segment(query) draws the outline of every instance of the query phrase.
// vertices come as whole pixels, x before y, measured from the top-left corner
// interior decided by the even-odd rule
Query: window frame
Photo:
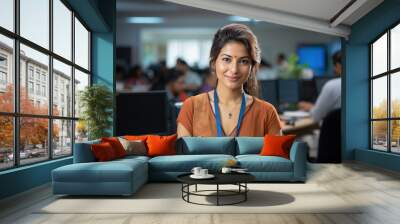
[[[398,155],[400,152],[392,152],[392,135],[391,133],[392,129],[391,125],[392,121],[400,121],[400,117],[392,117],[391,104],[392,104],[391,97],[391,83],[392,75],[394,75],[400,71],[400,67],[391,69],[391,30],[397,26],[400,26],[400,19],[386,29],[370,42],[368,43],[369,53],[369,76],[368,80],[369,88],[369,149],[375,151],[389,153]],[[377,79],[382,77],[386,77],[387,94],[387,102],[386,109],[387,111],[386,118],[373,118],[373,81]],[[374,76],[373,71],[373,44],[378,40],[385,35],[387,33],[387,53],[386,51],[387,58],[386,72],[381,73]],[[386,121],[387,130],[386,131],[387,138],[386,139],[386,151],[381,150],[374,148],[373,137],[373,122],[377,121]]]
[[[71,24],[71,59],[64,58],[53,51],[53,20],[53,0],[48,0],[49,6],[49,45],[48,49],[27,39],[20,35],[20,0],[13,0],[14,19],[14,32],[0,26],[0,35],[4,36],[13,40],[13,62],[11,71],[14,79],[14,108],[13,112],[4,112],[0,111],[0,115],[5,117],[10,116],[13,120],[13,166],[0,168],[0,172],[17,168],[73,156],[75,139],[75,130],[76,122],[80,118],[75,116],[75,109],[73,106],[70,116],[53,115],[53,58],[71,67],[71,94],[72,92],[71,106],[75,104],[75,90],[74,86],[75,78],[75,68],[89,76],[89,81],[88,85],[92,86],[92,63],[91,58],[92,42],[91,44],[92,31],[80,16],[72,8],[65,0],[59,0],[67,9],[71,11],[71,16],[70,20]],[[22,44],[48,56],[49,61],[48,66],[47,83],[45,89],[45,93],[48,98],[48,111],[46,115],[20,113],[20,74],[20,45]],[[20,157],[19,143],[20,139],[20,118],[46,118],[48,123],[47,149],[48,153],[47,158],[36,162],[21,164]],[[67,155],[57,156],[53,155],[54,150],[53,143],[53,121],[60,120],[71,121],[71,153]],[[88,32],[88,63],[89,61],[88,70],[75,63],[75,28],[74,21],[75,17],[81,23]],[[39,83],[42,84],[41,73],[40,71],[38,83],[36,81],[36,69],[33,69],[33,84]],[[29,64],[27,64],[26,82],[30,81]],[[41,94],[37,96],[43,96]]]

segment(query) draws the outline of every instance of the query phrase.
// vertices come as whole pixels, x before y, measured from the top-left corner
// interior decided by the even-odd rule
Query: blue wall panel
[[[16,169],[10,170],[0,172],[0,199],[22,192],[30,189],[44,184],[51,181],[51,171],[56,168],[62,166],[67,165],[72,163],[72,157],[64,158],[59,160],[49,161],[43,163],[22,167]]]
[[[344,130],[345,135],[343,145],[344,146],[343,153],[344,159],[353,159],[375,165],[394,170],[399,170],[400,160],[398,156],[379,153],[369,150],[369,100],[369,65],[369,43],[371,42],[386,30],[394,24],[400,22],[400,0],[386,0],[352,26],[350,38],[345,44],[345,55],[344,96],[344,101],[343,105],[345,121]]]

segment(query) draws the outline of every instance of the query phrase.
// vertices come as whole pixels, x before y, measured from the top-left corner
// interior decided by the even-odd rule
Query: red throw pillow
[[[290,149],[294,141],[296,136],[295,135],[277,136],[268,135],[264,136],[264,144],[262,149],[260,153],[260,155],[265,156],[278,156],[283,157],[287,159],[290,159]]]
[[[116,155],[118,158],[125,157],[126,155],[126,151],[123,147],[118,138],[114,137],[103,137],[101,140],[101,142],[106,142],[110,143],[110,144],[114,150]]]
[[[175,143],[176,143],[177,136],[175,133],[174,135],[166,136],[161,136],[151,135],[147,137],[148,155],[152,157],[156,156],[167,155],[175,155],[176,153]]]
[[[115,152],[110,143],[106,142],[104,142],[97,144],[93,144],[91,145],[91,149],[97,161],[107,161],[112,160],[117,158]]]

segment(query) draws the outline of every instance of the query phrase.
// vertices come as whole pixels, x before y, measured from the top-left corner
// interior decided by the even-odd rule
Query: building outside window
[[[46,74],[44,73],[43,72],[41,78],[42,76],[42,83],[45,83],[46,81]]]
[[[5,91],[7,83],[7,56],[3,54],[0,54],[0,91]]]
[[[40,89],[40,84],[36,84],[36,95],[39,96],[41,94]]]
[[[0,84],[5,85],[6,85],[7,81],[7,75],[4,71],[0,71]]]
[[[72,107],[63,108],[80,101],[78,93],[83,85],[88,86],[90,82],[84,82],[80,80],[90,80],[90,32],[87,27],[77,16],[71,7],[67,6],[65,1],[59,0],[36,0],[34,1],[19,1],[18,14],[13,10],[8,13],[12,20],[18,21],[16,29],[5,31],[0,28],[0,84],[5,84],[13,87],[8,89],[0,89],[0,99],[7,98],[7,101],[0,100],[0,121],[3,130],[0,135],[0,170],[9,169],[29,164],[37,163],[56,158],[72,155],[74,142],[87,139],[86,127],[78,122],[79,114],[73,112]],[[14,80],[14,69],[16,64],[20,64],[18,78],[20,85],[17,89]],[[14,9],[14,1],[2,1],[1,8]],[[63,94],[63,106],[56,107],[59,94]],[[47,93],[51,78],[53,78],[53,89]],[[65,83],[62,90],[57,84],[60,79]],[[79,86],[75,92],[64,86]],[[40,130],[39,134],[33,139],[31,133]],[[21,94],[17,94],[17,99],[13,98],[15,90],[19,90]],[[21,109],[18,113],[13,110],[15,104]],[[13,59],[16,53],[20,61],[16,63]],[[50,105],[50,97],[53,97],[54,105]],[[75,73],[79,73],[78,78],[73,79]],[[52,55],[57,55],[60,62]],[[14,134],[14,127],[19,131]],[[74,61],[71,55],[75,55]]]
[[[40,81],[40,70],[37,69],[36,72],[36,80],[39,81]]]
[[[3,54],[0,54],[0,67],[5,68],[7,67],[7,56]]]
[[[34,85],[32,81],[29,81],[28,84],[28,88],[29,94],[34,94]]]
[[[32,66],[29,66],[28,75],[29,73],[29,79],[32,80],[34,79],[34,70]]]

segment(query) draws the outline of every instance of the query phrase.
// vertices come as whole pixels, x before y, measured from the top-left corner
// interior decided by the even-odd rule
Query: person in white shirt
[[[323,120],[327,114],[333,110],[341,107],[341,79],[340,77],[342,73],[342,69],[341,56],[340,52],[336,52],[332,57],[334,65],[334,71],[336,76],[338,77],[331,80],[326,83],[323,87],[320,94],[317,99],[315,104],[308,102],[299,102],[298,107],[301,110],[305,111],[309,111],[312,118],[314,122],[319,122]]]

